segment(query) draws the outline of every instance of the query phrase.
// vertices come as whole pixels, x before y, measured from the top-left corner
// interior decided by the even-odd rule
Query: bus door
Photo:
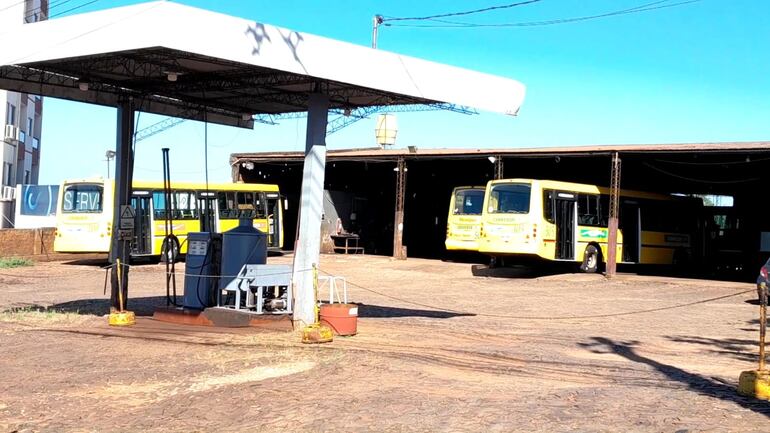
[[[151,197],[149,192],[135,192],[131,200],[131,204],[135,211],[134,224],[134,235],[132,245],[132,254],[139,255],[152,254],[152,236],[151,215],[152,211],[151,206]]]
[[[267,207],[268,240],[268,247],[276,248],[280,247],[280,238],[281,216],[281,199],[279,194],[270,192],[265,194],[265,199]]]
[[[572,260],[575,258],[576,209],[576,194],[565,192],[557,192],[554,202],[554,214],[556,229],[556,246],[555,259]]]
[[[198,197],[198,204],[200,224],[200,232],[206,232],[213,233],[217,232],[216,216],[217,212],[216,205],[216,194],[210,191],[208,192],[199,192]]]
[[[640,210],[638,202],[631,200],[625,200],[621,202],[619,223],[619,227],[622,233],[622,251],[623,253],[622,262],[635,263],[639,262],[640,252]]]

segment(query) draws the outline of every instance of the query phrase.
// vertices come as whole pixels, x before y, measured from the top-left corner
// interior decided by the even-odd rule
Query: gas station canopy
[[[159,1],[72,16],[6,29],[0,36],[0,88],[116,107],[120,97],[134,96],[142,101],[139,111],[244,127],[253,127],[251,115],[302,112],[307,110],[307,97],[312,92],[329,96],[329,108],[350,109],[368,106],[414,104],[449,103],[515,116],[524,99],[525,87],[517,81],[325,38],[165,1]]]

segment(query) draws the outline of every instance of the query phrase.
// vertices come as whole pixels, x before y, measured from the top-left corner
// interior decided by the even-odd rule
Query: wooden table
[[[340,235],[331,235],[334,245],[334,252],[340,252],[344,254],[348,254],[352,252],[354,254],[360,253],[363,254],[365,249],[359,245],[360,237],[354,234],[342,234]]]

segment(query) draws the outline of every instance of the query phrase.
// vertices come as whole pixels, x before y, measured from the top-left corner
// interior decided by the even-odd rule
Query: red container
[[[330,327],[336,335],[345,336],[351,336],[357,333],[358,306],[355,304],[323,304],[320,308],[320,321]]]

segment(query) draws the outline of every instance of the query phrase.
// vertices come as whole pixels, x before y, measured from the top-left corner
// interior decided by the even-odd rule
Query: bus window
[[[609,217],[609,213],[610,209],[609,200],[610,199],[609,195],[604,194],[600,196],[599,204],[600,220],[600,226],[604,227],[608,227]]]
[[[551,223],[555,221],[553,213],[553,200],[554,194],[553,190],[545,190],[543,194],[543,202],[544,216],[547,221]]]
[[[265,197],[265,193],[261,192],[259,193],[255,193],[255,213],[256,211],[255,218],[258,219],[266,219],[268,214],[267,209],[267,202]]]
[[[484,194],[484,190],[461,189],[456,191],[454,204],[453,215],[481,215],[483,206]]]
[[[199,218],[195,193],[191,191],[182,191],[174,193],[174,198],[176,202],[174,208],[174,219],[195,220]]]
[[[502,184],[496,184],[492,186],[490,194],[490,205],[488,211],[491,213],[519,213],[524,214],[529,213],[531,188],[529,184],[506,183]]]
[[[153,205],[154,212],[153,210],[154,219],[159,220],[163,220],[167,219],[167,210],[165,193],[162,191],[154,191],[152,195]]]
[[[236,206],[236,193],[232,191],[227,192],[221,192],[217,193],[219,208],[219,215],[220,219],[238,219],[238,210]]]
[[[241,218],[262,219],[266,218],[266,203],[263,197],[264,193],[248,191],[245,192],[241,191],[233,192],[218,192],[219,209],[220,219],[236,219]]]
[[[236,192],[236,196],[238,213],[238,218],[255,218],[255,197],[253,192]]]
[[[588,194],[578,194],[578,225],[593,226],[597,227],[602,226],[602,221],[600,209],[600,201],[598,195]]]
[[[103,190],[102,186],[97,185],[79,184],[73,184],[71,185],[66,185],[63,197],[63,204],[62,211],[65,213],[100,213],[102,210],[102,200]]]

